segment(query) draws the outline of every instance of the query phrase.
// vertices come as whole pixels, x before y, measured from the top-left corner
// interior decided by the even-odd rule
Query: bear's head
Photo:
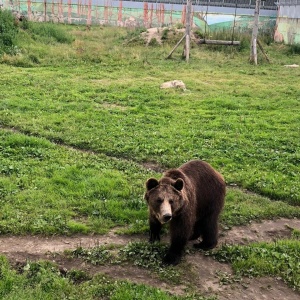
[[[145,198],[148,204],[149,209],[151,214],[156,217],[158,221],[162,224],[169,222],[170,220],[178,214],[184,205],[184,198],[182,192],[184,185],[184,181],[180,178],[174,180],[170,178],[164,178],[159,181],[151,177],[146,183],[146,189]]]

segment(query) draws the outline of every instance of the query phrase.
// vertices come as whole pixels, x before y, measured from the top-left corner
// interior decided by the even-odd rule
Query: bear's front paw
[[[201,249],[205,251],[210,250],[216,247],[217,243],[218,242],[212,242],[208,243],[203,241],[202,242],[192,245],[195,247],[193,248],[200,249]]]
[[[179,263],[181,259],[181,255],[174,253],[167,253],[164,258],[163,261],[164,264],[169,265],[175,265],[179,264]]]
[[[157,233],[150,232],[149,242],[152,243],[156,242],[157,240],[159,243],[160,239],[160,234],[155,234]]]

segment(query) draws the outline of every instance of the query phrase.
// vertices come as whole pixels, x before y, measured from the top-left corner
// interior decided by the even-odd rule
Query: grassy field
[[[154,170],[176,167],[190,159],[199,158],[209,162],[224,175],[228,186],[225,208],[221,218],[222,226],[228,228],[256,220],[300,217],[300,152],[300,107],[299,68],[285,68],[287,64],[299,63],[299,55],[290,55],[288,46],[271,44],[265,47],[272,61],[270,65],[260,56],[258,67],[248,63],[248,49],[211,49],[205,46],[193,46],[189,65],[182,59],[178,49],[170,60],[164,60],[174,45],[167,41],[161,46],[145,47],[137,37],[136,31],[107,27],[94,27],[89,31],[84,27],[55,25],[27,24],[24,29],[20,28],[14,55],[5,54],[1,55],[0,98],[0,233],[15,235],[37,234],[50,235],[56,234],[95,233],[106,234],[111,228],[120,227],[119,232],[129,234],[144,233],[148,230],[146,206],[143,199],[144,183],[148,177],[161,175]],[[62,278],[54,266],[41,264],[25,270],[26,276],[15,273],[3,258],[1,266],[4,275],[1,279],[2,299],[19,299],[18,289],[26,292],[26,299],[54,299],[53,291],[62,291],[55,299],[93,299],[102,295],[111,299],[125,299],[120,296],[128,293],[128,299],[166,299],[178,299],[161,291],[128,283],[112,281],[98,276],[79,286],[73,285],[72,278]],[[292,258],[300,248],[299,240],[298,236],[284,242],[278,251],[264,244],[254,245],[251,249],[259,248],[268,253],[282,253],[285,245],[291,245]],[[242,260],[236,254],[250,249],[222,249],[218,257],[232,263]],[[187,89],[163,90],[159,88],[161,83],[175,79],[183,80]],[[292,259],[293,279],[285,281],[299,290],[299,264]],[[265,267],[262,272],[258,267],[256,275],[284,276]],[[201,299],[201,296],[188,296],[184,299]],[[152,170],[146,167],[150,163],[155,166]],[[246,265],[250,258],[242,256]],[[285,261],[279,254],[279,261]],[[35,290],[29,290],[33,283]],[[134,39],[135,44],[127,43]]]

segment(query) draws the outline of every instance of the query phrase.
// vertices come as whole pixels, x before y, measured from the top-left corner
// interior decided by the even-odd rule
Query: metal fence
[[[185,24],[186,10],[186,0],[153,0],[137,1],[133,0],[129,1],[115,0],[0,0],[5,8],[9,9],[18,14],[26,16],[29,20],[42,22],[45,21],[74,24],[100,25],[107,24],[115,26],[134,27],[157,27],[168,26],[180,23]],[[230,0],[209,0],[203,1],[197,0],[193,0],[193,25],[200,27],[207,22],[207,6],[221,8],[227,6],[222,10],[227,10],[227,18],[222,17],[222,13],[218,12],[212,17],[222,20],[230,18],[232,23],[236,4],[242,11],[251,8],[254,4],[256,0],[246,0],[242,1]],[[272,1],[264,1],[268,5]],[[275,16],[276,18],[276,11],[272,10]],[[213,12],[209,11],[210,15]],[[232,25],[226,24],[230,27]]]
[[[159,27],[176,23],[183,22],[182,18],[185,18],[185,6],[181,7],[181,11],[176,8],[166,9],[165,4],[161,3],[153,3],[143,2],[139,5],[135,4],[131,1],[130,2],[119,0],[120,1],[106,0],[9,0],[4,0],[4,8],[10,9],[15,13],[25,16],[28,20],[41,22],[48,21],[60,23],[79,24],[85,24],[89,25],[94,24],[103,25],[107,24],[116,26],[137,27]]]
[[[300,0],[278,0],[277,3],[280,6],[291,6],[300,5]]]

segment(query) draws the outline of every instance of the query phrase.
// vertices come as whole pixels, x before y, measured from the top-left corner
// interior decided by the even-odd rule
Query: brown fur
[[[194,246],[205,250],[213,248],[217,245],[218,235],[218,219],[224,204],[225,190],[225,183],[222,175],[213,169],[208,163],[198,160],[191,160],[177,169],[168,170],[159,181],[153,178],[149,179],[146,184],[147,190],[145,194],[145,198],[148,204],[149,209],[150,243],[160,239],[160,232],[163,224],[169,222],[170,226],[171,244],[169,249],[163,261],[168,264],[176,264],[180,261],[184,248],[189,240],[194,240],[201,237],[202,241]]]

